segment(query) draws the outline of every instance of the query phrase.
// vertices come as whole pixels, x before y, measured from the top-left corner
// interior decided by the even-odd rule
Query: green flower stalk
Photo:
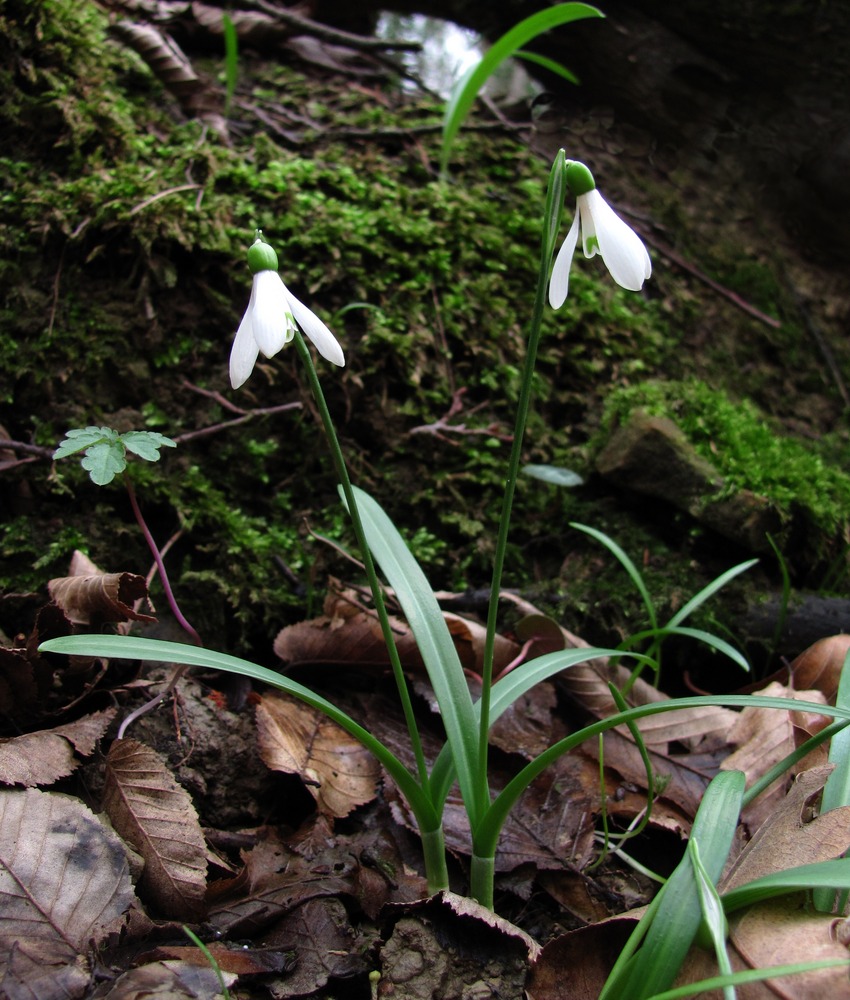
[[[249,249],[247,257],[253,280],[249,304],[237,331],[230,355],[230,378],[233,389],[239,388],[251,375],[259,353],[270,359],[293,339],[296,329],[301,328],[323,357],[338,366],[345,366],[344,354],[338,342],[326,325],[305,305],[290,292],[278,274],[278,259],[274,249],[262,238],[262,231],[257,230],[255,242]]]

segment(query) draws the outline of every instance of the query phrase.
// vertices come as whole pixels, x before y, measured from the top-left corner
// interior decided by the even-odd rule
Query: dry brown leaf
[[[850,806],[835,808],[812,819],[808,814],[812,800],[819,794],[832,768],[826,765],[800,774],[785,797],[759,829],[721,880],[717,888],[721,894],[755,879],[793,867],[839,858],[850,847]]]
[[[374,612],[363,610],[352,591],[330,593],[325,602],[325,615],[281,629],[274,643],[274,652],[285,663],[295,666],[317,663],[339,663],[388,666],[390,661],[379,623]],[[464,668],[480,674],[483,662],[485,629],[481,623],[446,611],[444,617]],[[390,621],[401,664],[407,668],[423,669],[423,664],[413,635],[406,623],[392,616]],[[494,651],[494,670],[497,675],[520,653],[520,646],[503,636],[497,636]]]
[[[729,958],[734,971],[829,959],[848,960],[848,949],[841,933],[848,921],[829,915],[810,911],[801,893],[754,905],[730,920]],[[823,1000],[850,996],[850,980],[845,966],[739,985],[735,988],[737,1000]],[[688,957],[677,981],[677,986],[714,975],[718,971],[712,954],[695,948]],[[709,1000],[723,1000],[720,990],[701,994]]]
[[[728,735],[729,742],[737,748],[719,766],[724,770],[740,770],[746,774],[748,786],[752,784],[797,747],[791,709],[795,699],[818,702],[825,700],[819,691],[794,691],[777,682],[773,682],[759,692],[760,695],[789,699],[789,712],[755,706],[745,708],[738,716]],[[742,818],[751,830],[757,829],[773,812],[778,802],[785,797],[785,786],[778,781],[773,787],[753,801],[743,812]],[[806,757],[807,764],[813,763]]]
[[[149,747],[129,738],[113,742],[107,757],[106,778],[103,796],[103,807],[115,829],[144,859],[145,865],[138,888],[167,916],[177,919],[197,919],[203,914],[206,885],[206,849],[196,811],[188,794],[176,781],[158,754]]]
[[[838,683],[847,653],[850,649],[850,634],[840,634],[819,640],[801,653],[792,663],[790,668],[795,689],[819,689],[828,701],[832,702],[838,687]]]
[[[528,1000],[597,1000],[614,964],[614,960],[625,944],[637,921],[626,918],[601,922],[557,937],[546,944],[532,966],[527,984]]]
[[[210,966],[202,967],[196,964],[177,960],[166,960],[151,963],[128,971],[118,978],[106,996],[105,1000],[146,1000],[158,997],[162,1000],[214,1000],[223,996],[218,976]],[[238,976],[222,970],[222,976],[226,985],[231,986]]]
[[[116,713],[116,709],[108,709],[101,712],[93,713],[73,723],[9,739],[0,740],[0,782],[8,784],[19,784],[29,787],[36,785],[49,784],[71,773],[80,763],[73,751],[87,757],[93,752],[96,742],[102,737]]]
[[[143,577],[128,572],[108,574],[101,572],[83,553],[75,552],[72,561],[69,576],[48,581],[48,591],[52,599],[74,624],[99,624],[105,622],[141,621],[146,622],[156,622],[154,617],[136,612],[133,607],[133,603],[147,598],[147,587]]]
[[[301,776],[322,812],[335,817],[346,817],[356,807],[375,799],[380,779],[380,766],[375,758],[356,740],[320,712],[283,694],[274,693],[265,696],[257,706],[258,744],[261,757],[269,768]]]
[[[83,995],[91,978],[83,956],[120,925],[134,898],[123,844],[82,803],[68,796],[31,789],[0,791],[0,994],[4,997],[36,997],[40,1000],[62,1000]]]

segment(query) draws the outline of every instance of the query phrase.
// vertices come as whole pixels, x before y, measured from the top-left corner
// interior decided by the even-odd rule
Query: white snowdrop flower
[[[622,220],[599,193],[590,170],[580,161],[569,161],[566,170],[566,183],[577,199],[575,218],[555,261],[549,287],[549,300],[552,307],[557,309],[562,305],[568,294],[571,262],[581,234],[584,254],[588,259],[599,253],[613,278],[621,287],[638,292],[651,274],[651,261],[645,246],[635,231]]]
[[[339,366],[345,365],[344,355],[339,343],[324,323],[289,291],[278,274],[278,258],[273,248],[263,240],[262,233],[258,229],[255,243],[248,249],[247,260],[254,278],[249,304],[237,331],[230,354],[230,379],[234,389],[240,387],[251,375],[259,353],[270,359],[294,338],[295,329],[299,326],[324,358]]]

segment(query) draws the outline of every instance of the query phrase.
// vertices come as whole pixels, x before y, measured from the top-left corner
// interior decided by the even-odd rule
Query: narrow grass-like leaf
[[[666,627],[670,628],[678,625],[682,622],[696,609],[734,578],[758,563],[759,559],[751,559],[735,566],[726,571],[708,584],[693,597],[675,614],[669,620]]]
[[[647,1000],[680,1000],[729,986],[745,985],[749,983],[796,975],[806,972],[850,965],[850,959],[827,959],[816,961],[798,963],[759,969],[747,969],[727,975],[716,976],[672,989],[654,995]]]
[[[138,659],[198,666],[237,674],[257,680],[288,693],[321,711],[357,739],[378,758],[396,783],[410,805],[423,829],[435,829],[440,823],[430,801],[411,773],[398,758],[370,733],[344,712],[316,693],[285,676],[246,660],[216,651],[174,642],[119,635],[77,635],[53,639],[41,644],[41,651],[81,656],[92,656],[113,659]]]
[[[353,488],[370,551],[393,589],[414,635],[438,703],[449,746],[454,760],[462,796],[473,828],[489,802],[489,795],[476,779],[478,764],[477,720],[467,682],[451,635],[426,577],[393,523],[377,502],[361,489]]]
[[[577,522],[570,522],[570,526],[587,534],[601,543],[622,564],[642,598],[647,611],[649,621],[653,630],[658,628],[657,616],[654,604],[641,574],[632,560],[616,542],[603,532]]]
[[[553,28],[581,19],[604,16],[599,10],[586,4],[574,2],[558,4],[533,14],[516,25],[494,43],[478,64],[472,67],[456,85],[447,103],[443,127],[443,137],[440,161],[440,174],[445,176],[453,142],[478,93],[486,81],[505,60],[513,55],[532,39]]]
[[[835,767],[828,777],[822,794],[821,813],[827,812],[832,809],[850,804],[850,728],[846,728],[832,738],[828,759]],[[836,703],[839,707],[846,708],[850,707],[850,654],[847,655],[843,665],[836,696]],[[815,908],[821,912],[832,912],[836,902],[834,893],[825,889],[817,889],[812,896]],[[837,909],[840,913],[846,900],[846,893]]]
[[[691,638],[704,643],[722,653],[738,665],[746,672],[750,672],[750,665],[746,658],[731,644],[717,636],[704,630],[678,625],[668,625],[654,629],[648,629],[629,636],[622,645],[620,649],[628,649],[646,639],[659,639],[675,635]]]
[[[490,720],[492,724],[520,697],[537,684],[577,665],[596,659],[623,655],[615,650],[591,647],[552,652],[525,662],[493,684],[491,693]],[[431,794],[436,807],[441,809],[455,776],[450,746],[445,745],[437,757],[431,772]],[[473,705],[477,722],[480,711],[480,700]],[[626,654],[638,660],[646,659],[640,654]]]
[[[698,842],[693,836],[688,839],[687,852],[693,867],[703,921],[703,927],[707,930],[714,948],[720,973],[724,975],[732,974],[732,968],[726,944],[728,933],[728,925],[720,897],[703,864],[700,855]],[[723,990],[725,1000],[735,1000],[735,992],[733,986],[725,986]]]
[[[793,892],[810,889],[827,891],[831,893],[833,899],[835,890],[842,889],[850,889],[850,858],[840,858],[782,870],[752,881],[723,894],[721,898],[725,910],[727,914],[770,898]]]
[[[599,1000],[642,1000],[670,987],[697,933],[702,917],[697,881],[690,857],[685,856],[660,891],[658,905],[643,917],[632,936],[641,939],[641,947],[608,979]],[[742,772],[730,771],[718,774],[707,787],[693,824],[691,835],[701,846],[701,858],[708,880],[716,882],[721,873],[734,837],[746,778]]]
[[[519,50],[514,53],[514,57],[533,63],[561,77],[571,83],[577,85],[581,82],[577,76],[559,62],[550,58],[534,53],[523,50]]]
[[[222,26],[225,48],[225,74],[226,88],[224,113],[225,119],[229,114],[237,82],[238,68],[238,38],[234,23],[229,14],[225,12],[222,16]]]

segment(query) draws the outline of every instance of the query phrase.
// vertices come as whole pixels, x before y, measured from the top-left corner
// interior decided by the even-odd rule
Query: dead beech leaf
[[[597,1000],[610,973],[616,957],[622,949],[637,921],[627,918],[602,921],[564,934],[548,942],[532,964],[526,989],[529,1000]]]
[[[381,774],[379,762],[360,743],[320,712],[283,694],[273,693],[264,696],[257,706],[258,744],[261,759],[272,769],[300,775],[304,780],[320,811],[334,817],[345,817],[356,807],[375,799]]]
[[[819,640],[806,649],[792,663],[790,669],[795,688],[810,689],[814,688],[820,690],[828,701],[833,702],[838,687],[838,683],[847,653],[850,649],[850,634],[839,634]]]
[[[75,552],[70,569],[70,575],[63,578],[56,578],[48,582],[48,591],[52,599],[65,613],[71,622],[78,624],[99,624],[105,622],[116,622],[133,621],[156,622],[154,617],[136,612],[133,607],[133,603],[147,598],[147,586],[143,577],[128,572],[107,574],[101,572],[81,553]]]
[[[105,1000],[144,1000],[159,997],[163,1000],[214,1000],[223,996],[218,976],[208,964],[204,967],[184,961],[174,960],[164,960],[150,963],[126,972],[118,978],[106,996]],[[226,985],[231,986],[238,977],[234,974],[222,970],[222,976]]]
[[[83,995],[91,980],[84,956],[121,923],[134,898],[124,848],[117,836],[100,822],[82,803],[68,796],[32,789],[0,791],[0,996],[37,997],[41,1000],[62,1000]]]
[[[848,960],[848,948],[841,932],[848,922],[829,914],[814,912],[807,907],[803,894],[793,894],[757,904],[731,917],[728,951],[733,971],[829,959]],[[736,986],[736,1000],[821,1000],[850,996],[850,980],[847,966],[825,969]],[[677,980],[678,986],[717,974],[714,955],[695,947],[689,955]],[[721,991],[712,991],[701,995],[711,1000],[723,1000]]]
[[[748,786],[762,777],[768,770],[796,748],[793,706],[795,699],[826,702],[820,691],[794,691],[777,682],[773,682],[757,693],[765,696],[789,698],[788,712],[754,706],[745,708],[738,716],[728,735],[729,742],[737,748],[719,765],[724,770],[740,770],[746,774]],[[751,830],[755,830],[772,814],[777,804],[785,795],[785,787],[778,781],[744,810],[743,818]],[[812,762],[808,757],[803,767],[810,766]]]
[[[80,763],[74,752],[86,757],[93,752],[96,742],[102,737],[116,713],[116,709],[108,709],[84,717],[73,723],[0,741],[0,782],[28,787],[52,783],[70,774]]]
[[[116,831],[143,857],[145,865],[138,887],[166,916],[176,919],[197,919],[203,914],[206,885],[206,849],[196,811],[188,794],[176,781],[160,757],[153,749],[131,739],[115,740],[107,757],[103,807]]]
[[[721,894],[753,880],[785,869],[840,857],[850,847],[850,806],[838,807],[812,819],[808,814],[811,802],[820,792],[832,768],[828,765],[803,772],[798,776],[785,797],[759,829],[721,880],[717,888]]]

